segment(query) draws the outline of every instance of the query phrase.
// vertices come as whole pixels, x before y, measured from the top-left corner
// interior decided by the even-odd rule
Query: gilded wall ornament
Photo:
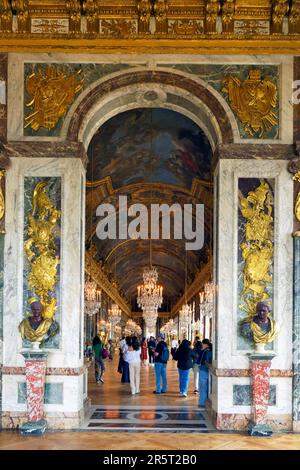
[[[0,0],[0,28],[1,32],[12,32],[12,20],[13,18],[10,1],[6,0]]]
[[[241,80],[237,77],[231,76],[225,78],[223,82],[224,84],[223,92],[228,94],[229,101],[232,108],[244,126],[244,131],[252,137],[259,132],[259,138],[262,137],[274,127],[278,125],[278,116],[275,110],[278,103],[278,93],[276,84],[268,77],[264,79],[261,78],[261,71],[257,69],[252,69],[249,73],[249,78],[245,80]]]
[[[28,286],[39,298],[43,308],[43,318],[53,319],[56,311],[56,300],[53,294],[57,280],[57,267],[59,263],[59,258],[56,253],[55,234],[58,219],[60,218],[60,211],[56,209],[46,192],[47,182],[39,182],[34,189],[32,201],[32,212],[28,216],[28,238],[24,244],[24,249],[31,268],[28,279]]]
[[[6,174],[5,170],[0,170],[0,234],[4,234],[5,232],[5,199],[4,192],[5,174]]]
[[[241,296],[244,303],[239,307],[247,313],[247,318],[252,318],[256,311],[256,306],[258,302],[262,302],[269,298],[268,287],[272,282],[272,276],[270,273],[273,260],[273,223],[271,198],[271,191],[268,183],[262,181],[260,185],[254,191],[250,191],[246,198],[241,198],[240,202],[241,208],[241,212],[246,221],[244,228],[245,240],[240,244],[240,248],[244,262],[243,275],[243,289]]]
[[[300,222],[300,191],[299,191],[296,198],[295,206],[294,211],[295,217],[298,222]],[[300,184],[300,171],[299,171],[293,176],[293,180],[298,181]],[[296,232],[297,236],[299,236],[300,234],[300,232]]]
[[[283,22],[286,15],[288,14],[289,10],[289,1],[287,0],[274,0],[273,2],[272,17],[272,32],[275,33],[283,33]]]
[[[80,78],[81,70],[69,76],[64,72],[56,67],[49,65],[44,73],[40,67],[37,73],[34,71],[26,79],[26,90],[32,98],[25,106],[33,108],[33,111],[28,114],[25,118],[26,123],[24,128],[31,127],[35,132],[41,127],[51,130],[55,127],[60,118],[64,116],[68,108],[74,100],[75,96],[83,87],[83,79]]]

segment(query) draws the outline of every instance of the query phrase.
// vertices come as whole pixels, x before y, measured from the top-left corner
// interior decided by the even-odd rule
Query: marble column
[[[294,299],[293,322],[293,430],[299,432],[300,430],[300,235],[298,231],[299,235],[295,234],[294,239]]]
[[[47,357],[48,354],[42,351],[29,351],[27,352],[22,352],[22,354],[25,359],[26,380],[27,400],[27,405],[28,421],[21,426],[20,429],[21,434],[30,435],[37,434],[41,434],[45,432],[47,428],[47,423],[44,417],[44,393],[46,369]]]
[[[270,387],[270,376],[271,362],[275,355],[275,354],[254,353],[249,355],[250,363],[251,388],[252,394],[252,405],[251,422],[249,426],[248,433],[252,436],[272,436],[272,429],[267,424],[267,418]]]

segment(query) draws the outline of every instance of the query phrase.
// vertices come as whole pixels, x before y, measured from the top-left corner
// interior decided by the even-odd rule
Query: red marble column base
[[[44,390],[46,370],[47,353],[40,351],[35,351],[29,350],[27,351],[22,351],[22,354],[25,359],[26,377],[27,401],[27,407],[28,421],[21,426],[20,429],[21,434],[27,435],[42,434],[47,430],[47,423],[44,417]]]

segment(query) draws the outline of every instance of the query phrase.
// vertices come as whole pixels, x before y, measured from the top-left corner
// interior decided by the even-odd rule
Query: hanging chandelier
[[[113,328],[120,322],[121,318],[122,311],[121,310],[117,304],[113,303],[110,309],[108,309],[108,316],[109,320],[111,323]]]
[[[85,283],[84,292],[85,295],[84,308],[86,315],[91,316],[95,315],[101,306],[101,290],[97,289],[97,285],[95,281],[90,280],[89,280]]]
[[[138,286],[138,293],[137,302],[139,307],[141,307],[144,312],[152,312],[157,311],[161,307],[163,300],[162,293],[163,289],[162,286],[157,285],[158,275],[157,269],[152,266],[148,268],[144,268],[143,275],[143,284]]]
[[[179,317],[181,328],[186,330],[191,321],[192,310],[191,306],[190,306],[186,303],[187,304],[183,304],[182,308],[179,312]]]

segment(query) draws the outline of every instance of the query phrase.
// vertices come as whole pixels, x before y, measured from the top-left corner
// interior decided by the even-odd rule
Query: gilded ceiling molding
[[[271,29],[272,33],[282,34],[283,32],[283,22],[289,11],[289,1],[287,0],[272,0],[272,10]]]
[[[85,252],[85,271],[103,290],[119,307],[126,315],[130,317],[131,313],[131,309],[129,305],[125,300],[119,293],[116,287],[109,280],[103,271],[103,267],[101,263],[97,262],[94,258],[95,254],[95,247]]]

